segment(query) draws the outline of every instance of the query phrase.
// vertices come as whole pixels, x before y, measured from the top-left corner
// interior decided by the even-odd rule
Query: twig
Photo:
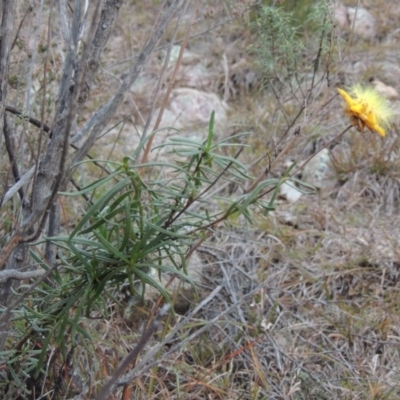
[[[304,168],[306,164],[307,164],[319,153],[324,149],[328,147],[333,143],[336,141],[346,133],[353,125],[349,125],[348,127],[323,146],[317,151],[313,154],[305,161],[303,162],[301,166],[300,166],[291,173],[291,177],[296,175],[300,170]]]
[[[290,176],[291,177],[295,176],[298,172],[304,168],[306,164],[310,162],[319,152],[328,147],[337,140],[345,134],[353,125],[349,125],[346,129],[336,136],[330,141],[323,146],[316,152],[309,157],[305,162],[291,173]],[[266,195],[275,190],[275,187],[272,187],[259,195],[258,198],[261,198]]]
[[[160,72],[159,76],[154,92],[153,97],[150,102],[150,107],[146,121],[141,135],[137,153],[135,159],[135,163],[137,163],[140,157],[142,149],[147,139],[147,133],[152,120],[154,109],[159,92],[162,85],[164,81],[164,77],[168,67],[170,61],[171,53],[178,30],[180,23],[181,18],[190,1],[188,1],[185,8],[179,13],[173,34],[173,39],[168,45],[163,66]],[[150,142],[152,142],[156,129],[157,128],[153,127],[153,132],[151,133]],[[163,107],[161,107],[157,118],[162,115],[164,111]],[[168,88],[166,93],[164,99],[169,97],[170,94]],[[145,154],[149,146],[146,144]],[[140,112],[140,109],[138,109],[139,115],[143,118]],[[147,159],[147,155],[142,157],[142,159]],[[157,121],[155,126],[158,126]],[[177,62],[179,64],[179,58]],[[171,81],[170,85],[173,83]]]
[[[13,49],[19,36],[22,26],[25,20],[29,13],[31,13],[34,9],[35,8],[31,5],[29,5],[26,10],[20,22],[14,37],[14,39],[11,46],[11,50]]]
[[[42,129],[45,132],[49,134],[49,138],[53,137],[52,136],[52,131],[50,126],[33,117],[25,115],[22,111],[10,105],[6,105],[6,111],[10,112],[15,115],[17,115],[25,119],[30,123],[38,128]],[[103,165],[94,160],[90,153],[85,156],[92,161],[94,165],[98,167],[108,174],[110,173]],[[78,146],[71,142],[69,144],[74,150],[78,150],[79,148]],[[74,142],[75,136],[72,139]]]
[[[261,175],[257,178],[254,183],[243,192],[247,194],[254,190],[259,183],[263,180],[271,169],[276,165],[279,160],[291,150],[298,139],[300,135],[300,128],[298,128],[295,132],[293,137],[286,147],[281,151],[271,164],[268,169],[264,170]]]
[[[154,28],[153,33],[145,46],[140,52],[137,60],[128,72],[126,76],[123,80],[116,94],[110,99],[108,103],[95,113],[95,114],[86,124],[78,134],[83,135],[89,133],[89,135],[84,143],[77,152],[73,158],[72,163],[73,167],[85,156],[114,114],[117,109],[124,99],[125,95],[139,76],[150,55],[158,42],[163,35],[168,24],[173,17],[177,9],[181,6],[182,0],[173,0],[170,6],[163,16],[159,24]],[[73,172],[71,167],[71,174]]]
[[[11,167],[12,175],[13,173],[14,182],[18,182],[20,180],[20,176],[16,159],[14,146],[13,139],[14,135],[8,123],[6,114],[4,114],[4,127],[3,131],[5,140],[5,146],[8,154]],[[18,192],[20,196],[20,200],[23,201],[24,197],[24,192],[21,185],[18,189]]]
[[[12,114],[20,116],[24,119],[25,119],[30,123],[35,126],[41,129],[45,132],[50,134],[50,139],[51,137],[51,129],[47,124],[43,123],[39,120],[32,117],[26,115],[20,110],[12,106],[6,104],[5,109],[5,110],[12,113]]]
[[[3,283],[10,279],[23,280],[42,276],[47,272],[44,270],[39,270],[27,271],[23,272],[13,269],[7,269],[0,271],[0,283]]]
[[[193,21],[195,17],[197,9],[197,3],[196,1],[193,11],[191,20],[182,43],[172,76],[167,91],[165,95],[153,130],[157,130],[161,122],[162,117],[166,107],[174,85],[178,71],[182,61],[184,52],[186,48],[189,39],[189,35]],[[141,163],[147,163],[147,158],[149,153],[154,139],[154,135],[152,135],[146,145],[144,153],[142,159]],[[176,26],[175,36],[179,25],[179,20]],[[184,12],[190,2],[189,0],[186,4],[186,8],[182,11]],[[167,59],[164,67],[166,67],[168,60]],[[149,116],[148,122],[150,122],[150,118]],[[172,43],[171,46],[172,49]]]
[[[34,173],[35,169],[35,167],[31,167],[31,169],[26,172],[12,187],[8,189],[8,190],[0,201],[0,208],[16,194],[20,189],[21,188],[30,181]],[[1,264],[0,262],[0,266],[1,268]]]
[[[2,3],[2,15],[0,31],[1,32],[0,45],[0,121],[0,132],[3,132],[3,126],[5,107],[5,103],[7,99],[7,91],[9,71],[10,57],[12,41],[13,28],[13,24],[15,20],[16,6],[16,0],[4,0]]]
[[[165,338],[164,340],[147,353],[142,361],[125,377],[118,382],[118,386],[125,385],[140,376],[154,365],[159,364],[169,356],[175,352],[183,348],[184,345],[200,335],[219,321],[221,317],[231,312],[241,304],[250,299],[265,286],[265,282],[263,282],[254,289],[246,294],[237,301],[237,303],[231,305],[212,319],[206,322],[204,326],[198,329],[193,333],[173,346],[159,359],[154,359],[155,356],[165,344],[173,342],[174,337],[191,318],[223,288],[219,286],[187,316],[178,324],[174,328]]]
[[[113,374],[109,381],[104,385],[100,392],[94,400],[105,400],[109,398],[109,395],[113,387],[119,378],[128,368],[130,364],[134,364],[138,355],[143,349],[146,344],[150,339],[154,333],[161,327],[161,320],[168,314],[170,307],[167,303],[164,306],[160,308],[155,318],[150,325],[144,332],[141,338],[138,343],[132,351],[127,355]]]

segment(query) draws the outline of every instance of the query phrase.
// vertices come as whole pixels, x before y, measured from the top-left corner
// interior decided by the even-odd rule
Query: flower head
[[[351,122],[362,133],[366,126],[371,132],[375,132],[382,136],[386,135],[384,127],[388,127],[389,123],[393,116],[393,113],[387,100],[380,95],[373,87],[364,87],[360,85],[354,85],[349,91],[349,93],[342,89],[338,89],[339,94],[342,96],[346,103],[345,113],[350,116]]]

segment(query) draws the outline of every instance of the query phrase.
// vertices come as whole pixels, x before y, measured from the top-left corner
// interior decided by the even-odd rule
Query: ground
[[[307,69],[307,60],[315,60],[319,47],[313,27],[307,28],[302,2],[292,10],[305,28],[299,33],[307,46],[297,54],[301,80],[294,88],[278,74],[266,80],[260,64],[259,33],[252,24],[259,14],[250,1],[201,1],[187,9],[153,112],[153,128],[176,63],[180,63],[171,95],[159,127],[181,128],[180,136],[191,139],[206,138],[210,113],[216,110],[216,128],[219,139],[246,132],[239,142],[246,146],[239,159],[250,168],[253,177],[281,178],[294,161],[296,200],[281,191],[270,213],[253,206],[251,222],[242,216],[217,226],[196,251],[196,261],[188,265],[197,272],[198,297],[183,291],[186,302],[164,321],[164,330],[153,338],[139,356],[124,398],[223,399],[395,399],[400,397],[400,336],[398,291],[400,275],[399,243],[400,239],[399,195],[400,180],[398,155],[399,135],[399,57],[398,7],[383,0],[350,1],[341,5],[331,3],[330,16],[338,9],[347,16],[343,23],[336,22],[330,33],[330,43],[320,61],[323,66],[317,71]],[[89,398],[112,373],[120,361],[137,343],[154,304],[154,296],[142,307],[132,307],[127,299],[123,311],[115,307],[107,320],[81,321],[94,339],[74,354],[70,375],[74,398]],[[135,55],[149,33],[159,3],[125,1],[120,20],[109,42],[102,70],[83,115],[87,115],[115,89],[125,68],[124,61]],[[162,43],[115,117],[115,122],[126,121],[111,130],[92,152],[99,158],[122,159],[136,148],[150,110],[151,94],[157,84],[166,54],[166,42]],[[336,138],[350,124],[336,89],[359,82],[374,85],[382,81],[395,116],[385,138],[368,131],[360,132],[354,127]],[[365,33],[347,20],[348,8],[357,6],[370,12],[373,24]],[[328,157],[325,165],[317,163],[307,179],[303,167],[310,157],[324,149]],[[177,133],[167,128],[154,135],[155,148]],[[178,60],[183,38],[189,25],[191,35],[182,58]],[[168,160],[169,155],[160,149],[150,153],[150,160]],[[64,226],[75,224],[66,200]],[[225,196],[229,189],[221,187]],[[310,86],[314,91],[307,97]]]
[[[163,356],[153,371],[141,376],[132,391],[139,394],[151,376],[156,377],[152,395],[176,398],[327,399],[396,399],[399,395],[399,344],[398,289],[399,263],[397,250],[400,225],[398,214],[398,119],[397,115],[386,138],[353,129],[342,138],[328,146],[331,156],[330,185],[321,184],[318,194],[304,194],[293,204],[283,196],[276,202],[276,210],[266,215],[254,209],[254,225],[240,219],[236,228],[219,230],[197,250],[203,263],[201,298],[209,301],[195,314],[189,310],[183,324],[206,324],[209,328],[191,339],[178,353]],[[288,122],[300,108],[302,102],[296,97],[275,96],[268,88],[262,89],[260,70],[255,67],[256,56],[249,49],[256,39],[248,24],[251,14],[235,14],[236,3],[228,12],[221,3],[198,16],[206,25],[225,15],[233,18],[230,24],[200,36],[188,45],[187,58],[183,60],[176,85],[217,94],[227,110],[226,118],[222,110],[222,135],[230,135],[239,130],[250,131],[244,159],[249,162],[266,153],[282,137]],[[371,12],[375,22],[374,31],[365,37],[344,26],[336,25],[335,48],[339,50],[330,66],[330,87],[320,85],[298,124],[302,129],[297,143],[269,173],[278,177],[293,159],[300,165],[342,131],[348,124],[342,112],[343,105],[335,92],[336,88],[359,82],[381,81],[398,91],[398,57],[394,51],[397,45],[394,12],[386,2],[366,1],[359,4]],[[400,109],[396,92],[390,101],[394,110]],[[260,161],[253,169],[255,175],[266,166]],[[282,101],[287,120],[279,112],[278,101]],[[182,340],[198,328],[183,332]],[[216,287],[221,290],[208,297]],[[198,74],[196,80],[191,80],[191,74]],[[197,129],[189,135],[201,135]],[[211,9],[216,15],[210,21]]]

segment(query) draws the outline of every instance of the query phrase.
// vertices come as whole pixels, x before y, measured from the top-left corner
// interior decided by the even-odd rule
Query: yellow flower
[[[342,89],[338,89],[339,94],[342,96],[346,103],[345,113],[350,116],[351,122],[362,133],[366,126],[371,132],[375,132],[382,136],[386,135],[384,127],[388,127],[389,123],[393,116],[393,113],[387,100],[380,95],[373,87],[363,87],[360,85],[354,85],[349,91],[349,93]]]

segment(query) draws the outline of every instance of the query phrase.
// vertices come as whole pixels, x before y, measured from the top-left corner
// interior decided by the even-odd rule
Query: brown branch
[[[14,133],[9,125],[7,119],[7,117],[4,113],[4,129],[3,131],[5,140],[5,144],[6,150],[8,154],[11,167],[12,175],[13,173],[14,182],[18,182],[20,179],[20,175],[15,154],[15,150],[13,141]],[[18,192],[20,196],[20,200],[23,201],[24,197],[24,192],[22,188],[19,188]]]
[[[300,133],[300,127],[298,127],[294,133],[294,135],[285,148],[281,151],[268,168],[264,171],[262,173],[252,184],[251,186],[247,188],[244,192],[244,194],[247,194],[254,190],[259,183],[265,179],[270,170],[277,164],[277,162],[281,160],[283,156],[287,154],[293,147],[297,141],[299,137]]]
[[[195,3],[190,23],[186,31],[184,39],[182,43],[172,76],[170,81],[160,109],[153,130],[156,131],[159,126],[166,107],[172,91],[174,87],[174,85],[178,71],[182,62],[183,57],[190,35],[190,30],[196,14],[197,8],[197,3]],[[148,141],[145,148],[144,153],[142,157],[141,164],[146,163],[154,138],[153,134]],[[149,116],[144,132],[144,136],[151,119],[151,116]],[[169,58],[169,54],[168,53],[164,67],[165,69],[168,64]],[[179,20],[176,26],[175,35],[179,26]],[[169,49],[169,51],[172,47],[173,40]],[[145,139],[145,136],[142,138]]]
[[[35,270],[22,272],[14,269],[8,269],[0,271],[0,283],[6,282],[7,280],[11,279],[22,280],[34,278],[43,276],[46,272],[45,270]]]
[[[152,34],[147,43],[140,52],[136,61],[126,75],[121,84],[116,94],[110,99],[108,103],[97,112],[89,121],[83,129],[81,133],[90,133],[84,143],[74,156],[72,162],[72,166],[76,165],[81,160],[82,160],[93,145],[122,102],[126,94],[138,78],[144,67],[150,55],[153,51],[156,45],[163,35],[168,24],[174,16],[176,11],[182,5],[182,0],[173,0],[168,9],[164,14],[159,23],[155,26]]]
[[[6,105],[6,111],[10,112],[15,115],[19,116],[26,120],[33,125],[38,128],[49,134],[49,138],[53,137],[52,136],[52,131],[50,127],[50,126],[45,123],[43,123],[39,120],[30,116],[26,116],[22,111],[12,106],[8,105]],[[110,173],[105,167],[93,159],[93,157],[89,154],[85,155],[88,159],[92,160],[93,164],[103,170],[108,174]],[[78,151],[79,147],[72,143],[69,143],[69,146],[73,148],[73,149]]]
[[[160,329],[162,319],[168,314],[170,307],[167,303],[161,308],[159,309],[157,314],[155,318],[151,323],[149,327],[144,331],[138,343],[135,347],[123,360],[119,366],[115,371],[110,379],[103,387],[100,392],[94,400],[104,400],[108,399],[111,391],[113,387],[116,383],[119,378],[128,368],[132,364],[134,365],[139,354],[144,348],[146,344],[157,330]]]
[[[6,111],[10,112],[15,115],[20,116],[24,119],[25,119],[30,123],[35,126],[43,130],[44,132],[49,133],[49,137],[51,138],[51,129],[47,124],[43,123],[39,120],[29,116],[24,115],[22,111],[12,106],[6,104],[5,109]]]
[[[7,86],[9,73],[10,57],[12,40],[13,24],[15,20],[16,6],[16,0],[2,0],[2,17],[0,30],[1,34],[0,39],[0,125],[0,132],[3,132],[5,105],[7,97]]]
[[[0,268],[6,263],[12,253],[22,241],[23,237],[21,233],[17,231],[10,240],[3,248],[0,254]]]
[[[122,0],[105,0],[101,13],[100,19],[97,25],[93,40],[90,46],[89,55],[87,61],[87,69],[84,78],[78,102],[80,107],[85,103],[90,94],[91,87],[100,64],[100,59],[118,16],[119,10],[122,4]]]

